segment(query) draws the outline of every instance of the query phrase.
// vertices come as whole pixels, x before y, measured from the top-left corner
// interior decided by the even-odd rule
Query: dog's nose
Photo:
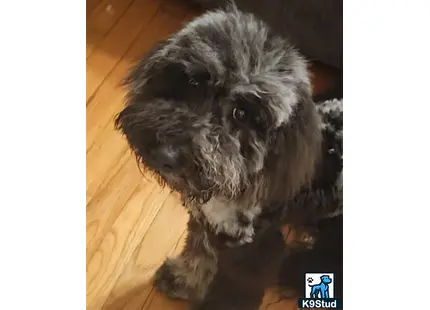
[[[156,154],[156,156],[159,158],[155,159],[161,164],[162,169],[166,171],[170,171],[174,170],[178,168],[179,162],[179,156],[178,152],[173,149],[172,147],[168,146],[164,146],[159,148]]]

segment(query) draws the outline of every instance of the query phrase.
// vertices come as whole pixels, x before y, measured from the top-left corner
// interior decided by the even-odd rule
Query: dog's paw
[[[202,211],[205,216],[205,219],[212,232],[217,236],[221,237],[222,241],[222,245],[226,245],[230,247],[238,246],[253,242],[254,236],[254,221],[262,210],[258,206],[249,208],[244,210],[242,207],[231,201],[220,199],[211,199],[209,202],[202,206]]]
[[[168,259],[163,263],[155,273],[154,286],[158,291],[165,294],[169,297],[174,299],[189,300],[189,293],[188,288],[184,279],[182,279],[180,267],[171,260]]]
[[[244,228],[243,228],[237,231],[237,233],[233,236],[229,236],[231,237],[227,239],[226,244],[229,247],[236,247],[251,243],[253,242],[254,234],[254,230],[252,226]]]
[[[225,241],[225,245],[228,247],[236,247],[244,245],[253,242],[255,232],[254,231],[253,221],[252,218],[241,212],[237,212],[236,217],[232,218],[228,221],[222,222],[222,228],[220,233],[223,237]]]
[[[240,215],[238,215],[237,219],[228,223],[224,223],[224,229],[220,231],[220,236],[222,236],[224,243],[227,247],[236,247],[251,243],[253,242],[254,236],[254,229],[252,220],[246,219]]]

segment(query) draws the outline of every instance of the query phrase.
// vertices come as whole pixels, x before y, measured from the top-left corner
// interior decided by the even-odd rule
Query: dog
[[[274,34],[266,24],[251,14],[241,12],[233,5],[228,9],[208,12],[192,21],[179,31],[158,44],[133,67],[121,84],[127,88],[125,107],[116,117],[115,126],[124,135],[141,166],[156,177],[159,182],[180,193],[183,204],[190,216],[186,245],[179,257],[167,259],[155,274],[154,286],[171,297],[188,300],[197,305],[202,303],[222,263],[220,254],[222,246],[239,248],[253,243],[256,236],[256,223],[274,206],[279,215],[293,222],[299,219],[306,221],[323,217],[335,211],[329,207],[316,209],[312,212],[300,207],[302,200],[289,204],[299,193],[312,184],[321,161],[323,138],[321,127],[324,122],[318,112],[313,101],[306,61],[289,41]]]
[[[310,283],[309,285],[311,288],[311,298],[329,298],[329,284],[332,283],[332,279],[327,275],[324,275],[320,277],[321,281],[319,284],[311,285]]]

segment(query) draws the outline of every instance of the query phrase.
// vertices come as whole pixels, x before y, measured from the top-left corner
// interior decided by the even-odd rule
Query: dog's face
[[[244,194],[250,187],[260,186],[271,179],[279,179],[273,174],[284,174],[301,166],[300,161],[313,162],[314,158],[305,149],[313,147],[319,136],[309,137],[315,122],[306,65],[302,59],[286,41],[271,34],[266,25],[251,16],[233,10],[229,12],[214,12],[208,13],[190,23],[183,29],[158,45],[133,68],[124,82],[128,87],[126,108],[117,116],[116,125],[123,132],[136,155],[146,168],[156,173],[160,179],[185,196],[206,200],[215,195],[236,198]],[[279,160],[285,160],[284,168],[278,168]],[[297,177],[290,177],[300,183],[300,172]],[[298,148],[306,154],[296,154]],[[284,178],[284,185],[289,182]]]

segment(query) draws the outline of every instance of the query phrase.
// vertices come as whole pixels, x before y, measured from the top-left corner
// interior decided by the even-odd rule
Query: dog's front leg
[[[281,232],[275,228],[258,235],[252,243],[237,247],[231,248],[223,246],[223,242],[216,237],[213,243],[219,249],[218,254],[218,270],[211,283],[204,298],[201,302],[192,305],[192,310],[258,310],[264,296],[265,289],[277,282],[277,276],[283,260],[284,254],[284,238]]]
[[[188,233],[185,246],[181,254],[175,258],[168,258],[156,272],[155,277],[154,286],[161,292],[165,293],[171,298],[195,301],[203,299],[208,287],[217,271],[217,253],[210,242],[208,233],[204,225],[191,216],[188,225]]]

